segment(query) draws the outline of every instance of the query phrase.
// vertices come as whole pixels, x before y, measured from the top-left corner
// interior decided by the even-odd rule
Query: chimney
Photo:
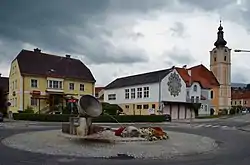
[[[191,70],[188,70],[189,80],[189,84],[191,87],[192,82],[192,78],[191,80],[192,76]]]
[[[33,50],[35,51],[33,52],[41,53],[41,50],[37,48]]]
[[[65,56],[66,58],[70,58],[72,56],[67,54]]]

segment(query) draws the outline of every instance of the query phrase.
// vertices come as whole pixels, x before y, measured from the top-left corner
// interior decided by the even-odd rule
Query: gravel
[[[123,154],[130,155],[136,158],[156,158],[165,159],[180,155],[198,154],[214,150],[218,146],[213,139],[196,135],[183,133],[171,132],[169,131],[167,132],[171,139],[166,140],[150,142],[131,142],[110,144],[108,143],[100,143],[88,142],[84,141],[80,138],[67,138],[62,134],[60,130],[51,130],[49,131],[37,131],[25,133],[17,134],[7,138],[2,141],[3,144],[10,147],[22,150],[38,153],[57,155],[83,157],[114,157],[119,154]]]

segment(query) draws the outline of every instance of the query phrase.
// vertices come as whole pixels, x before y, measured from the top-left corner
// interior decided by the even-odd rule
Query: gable
[[[210,89],[214,87],[214,86],[218,86],[220,85],[218,81],[212,72],[208,70],[205,66],[201,65],[197,65],[199,66],[195,66],[188,69],[182,68],[177,68],[177,70],[185,82],[186,82],[187,86],[190,86],[190,82],[189,84],[190,81],[192,85],[193,82],[197,82],[200,83],[201,87],[205,89]],[[188,70],[192,71],[191,72],[191,77],[188,73]]]

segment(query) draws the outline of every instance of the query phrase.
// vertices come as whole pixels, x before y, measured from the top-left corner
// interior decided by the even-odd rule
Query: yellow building
[[[223,28],[220,23],[217,34],[217,39],[215,43],[214,42],[215,49],[214,47],[210,53],[210,69],[213,73],[217,79],[220,85],[219,88],[215,88],[213,89],[215,100],[214,98],[213,103],[217,112],[220,110],[226,109],[229,110],[231,106],[231,49],[230,49],[226,46],[227,42],[225,41],[224,36]]]
[[[38,49],[34,49],[34,51],[22,50],[12,62],[10,71],[9,76],[9,100],[11,103],[11,107],[8,109],[13,113],[26,110],[26,109],[31,107],[36,112],[44,113],[54,111],[60,111],[66,106],[66,102],[70,99],[78,100],[81,95],[89,94],[94,95],[94,90],[95,80],[91,72],[80,60],[72,58],[68,54],[64,57],[43,53]]]

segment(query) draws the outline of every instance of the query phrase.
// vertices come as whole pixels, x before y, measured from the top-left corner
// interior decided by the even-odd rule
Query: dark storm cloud
[[[236,0],[177,0],[181,3],[190,5],[196,7],[206,10],[210,11],[215,10],[219,10],[217,9],[223,10],[223,8],[224,8],[228,5],[233,4],[231,3],[236,3]]]
[[[133,12],[138,13],[144,13],[152,10],[161,8],[167,3],[162,0],[157,1],[157,2],[149,0],[140,0],[136,1],[130,0],[126,1],[120,0],[76,0],[72,1],[66,0],[37,1],[29,0],[16,1],[12,0],[2,0],[0,7],[0,41],[11,40],[16,49],[22,46],[22,43],[28,43],[37,46],[42,49],[50,50],[53,52],[75,53],[85,55],[92,63],[113,62],[127,63],[144,61],[148,58],[140,58],[145,55],[142,50],[134,48],[129,51],[124,50],[108,50],[111,49],[117,49],[106,39],[109,37],[113,38],[113,32],[115,23],[107,24],[105,23],[110,15],[123,14],[125,13],[130,14]],[[77,39],[78,35],[86,36],[84,42]],[[135,38],[142,37],[141,33],[138,33],[133,36]],[[99,28],[93,28],[93,26],[98,26]],[[129,22],[130,26],[134,22]],[[81,34],[77,33],[81,30]],[[2,54],[6,54],[3,51]]]

